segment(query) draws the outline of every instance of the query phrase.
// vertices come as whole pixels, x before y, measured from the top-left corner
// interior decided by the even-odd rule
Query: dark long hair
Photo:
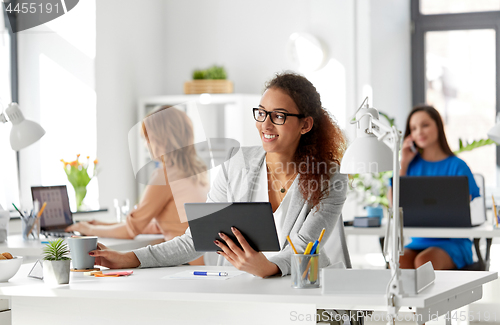
[[[438,142],[440,146],[444,153],[450,156],[455,156],[455,155],[448,145],[447,139],[444,131],[444,127],[443,122],[441,116],[437,110],[433,106],[425,105],[416,105],[412,110],[407,118],[405,134],[404,137],[406,138],[411,133],[410,126],[410,121],[412,116],[417,112],[426,112],[435,122],[437,126],[438,132]]]
[[[285,72],[277,75],[265,85],[265,90],[273,88],[282,90],[289,95],[297,106],[300,113],[313,118],[313,128],[301,137],[294,156],[294,162],[298,167],[300,191],[304,199],[314,206],[318,207],[321,200],[329,195],[329,187],[324,185],[329,183],[331,177],[337,170],[346,148],[346,140],[343,133],[337,124],[327,111],[322,106],[320,96],[313,84],[303,76],[292,72]],[[316,188],[311,188],[311,184],[317,184]],[[305,170],[301,167],[306,166]]]

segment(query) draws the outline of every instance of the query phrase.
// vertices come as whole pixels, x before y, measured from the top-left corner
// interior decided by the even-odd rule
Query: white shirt
[[[283,234],[282,231],[283,222],[285,218],[287,212],[290,205],[292,194],[289,193],[292,192],[298,187],[294,185],[297,181],[298,177],[296,176],[290,187],[278,208],[273,214],[279,242],[281,248],[283,246],[286,240],[286,234]],[[265,159],[259,172],[258,178],[256,184],[257,188],[254,189],[252,197],[250,202],[269,202],[269,185],[267,175],[267,165]],[[268,258],[271,256],[275,255],[279,252],[265,252],[264,255]]]

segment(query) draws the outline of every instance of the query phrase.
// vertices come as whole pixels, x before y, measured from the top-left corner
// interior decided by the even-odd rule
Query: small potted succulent
[[[71,259],[67,256],[70,253],[67,245],[63,239],[58,239],[50,242],[44,247],[43,254],[43,278],[45,283],[52,285],[67,284],[69,283],[70,269],[70,263]]]

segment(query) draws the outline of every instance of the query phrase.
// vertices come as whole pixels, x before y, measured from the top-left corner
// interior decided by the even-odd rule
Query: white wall
[[[283,0],[269,2],[262,0],[247,2],[224,0],[209,1],[195,0],[185,1],[163,0],[149,1],[145,8],[138,11],[132,1],[108,0],[97,2],[97,47],[96,72],[98,157],[101,163],[101,172],[99,179],[101,206],[111,208],[113,198],[137,198],[130,159],[128,155],[127,134],[131,126],[137,122],[136,101],[139,97],[154,95],[181,94],[184,81],[190,80],[193,69],[207,67],[213,64],[223,64],[227,71],[229,79],[234,81],[236,93],[261,93],[265,81],[271,78],[275,72],[294,68],[287,62],[285,49],[288,38],[293,32],[308,32],[317,36],[327,48],[329,59],[333,59],[346,70],[340,81],[345,85],[341,92],[338,88],[326,89],[341,98],[331,110],[345,124],[346,109],[353,106],[354,98],[354,7],[353,2],[338,0],[291,1]]]
[[[140,97],[182,93],[183,82],[190,79],[193,69],[207,67],[215,63],[224,65],[237,93],[260,93],[266,80],[270,79],[275,72],[293,68],[286,58],[286,44],[292,32],[308,32],[318,37],[323,43],[336,69],[326,69],[308,75],[314,83],[324,83],[326,87],[318,87],[323,96],[333,103],[329,108],[351,134],[347,121],[358,106],[363,96],[362,88],[366,84],[373,88],[374,106],[396,117],[400,128],[410,107],[410,64],[409,1],[387,0],[370,1],[366,0],[347,1],[343,0],[280,0],[270,1],[258,0],[250,2],[223,0],[203,1],[151,0],[138,11],[134,1],[105,0],[96,2],[96,38],[95,78],[97,133],[97,157],[100,161],[99,189],[101,207],[112,208],[112,198],[137,200],[136,186],[129,155],[127,133],[137,121],[137,101]],[[26,87],[26,79],[37,80],[37,75],[27,54],[34,45],[26,38],[20,40],[20,54],[21,100],[27,107],[22,110],[34,120],[39,120],[37,108],[38,92]],[[21,162],[26,182],[40,183],[40,175],[32,174],[28,165],[41,154],[35,145],[29,154],[24,155]],[[328,88],[334,78],[337,86]]]
[[[207,1],[184,1],[166,0],[164,10],[166,58],[164,70],[166,77],[164,91],[168,94],[181,93],[183,82],[190,80],[192,71],[197,68],[205,68],[213,64],[223,64],[228,73],[228,78],[235,83],[235,93],[262,93],[264,82],[273,77],[274,73],[293,68],[286,58],[286,46],[289,36],[295,32],[308,32],[319,38],[324,44],[328,52],[328,59],[335,59],[346,71],[342,81],[345,85],[346,92],[337,93],[344,98],[337,107],[329,107],[332,112],[343,120],[346,107],[351,106],[353,94],[354,34],[354,2],[339,0],[316,0],[312,1],[292,0],[276,0],[272,1],[258,0],[249,2],[225,0]],[[336,88],[324,90],[324,96],[328,95],[327,91],[336,92]]]
[[[150,0],[138,9],[136,1],[126,0],[97,1],[97,34],[96,67],[97,119],[97,155],[100,161],[101,172],[99,176],[100,205],[109,209],[113,208],[113,198],[124,199],[128,197],[133,205],[137,200],[136,185],[131,163],[128,146],[128,131],[137,122],[137,99],[142,96],[149,96],[163,93],[165,77],[163,71],[163,66],[167,56],[164,41],[164,0]]]
[[[322,95],[335,97],[334,107],[329,107],[347,128],[347,133],[352,134],[347,121],[363,99],[363,85],[372,86],[374,106],[395,117],[401,129],[411,104],[410,71],[410,18],[409,1],[387,0],[372,1],[316,0],[309,1],[295,0],[256,1],[248,2],[225,0],[191,0],[187,1],[163,0],[150,1],[144,10],[137,11],[131,1],[106,0],[97,3],[97,49],[96,70],[98,155],[102,163],[100,186],[101,206],[111,207],[112,198],[137,198],[128,152],[126,132],[137,120],[135,106],[137,98],[152,95],[181,94],[184,81],[190,80],[193,69],[207,67],[213,64],[224,65],[237,93],[261,93],[265,81],[272,77],[275,72],[293,68],[286,58],[286,45],[289,35],[295,32],[307,32],[319,37],[327,50],[328,59],[332,59],[346,71],[342,79],[345,88],[321,89]],[[318,73],[310,75],[312,80],[321,79]]]
[[[398,129],[404,132],[406,118],[412,107],[411,92],[411,30],[410,1],[392,0],[379,0],[370,2],[371,36],[371,78],[373,89],[374,107],[396,119]]]

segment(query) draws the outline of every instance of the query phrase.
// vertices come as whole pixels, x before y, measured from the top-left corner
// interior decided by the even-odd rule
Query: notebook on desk
[[[422,176],[414,177],[408,176],[400,178],[400,205],[403,209],[404,223],[404,227],[446,227],[455,228],[474,227],[471,221],[470,208],[470,198],[468,180],[467,176]]]
[[[73,232],[66,232],[65,229],[69,226],[74,223],[71,210],[70,210],[68,194],[67,193],[67,189],[65,185],[59,186],[51,186],[45,187],[41,186],[31,187],[32,197],[33,201],[37,200],[42,203],[46,201],[47,205],[40,218],[41,226],[41,233],[46,236],[59,237],[69,237],[76,234]]]

